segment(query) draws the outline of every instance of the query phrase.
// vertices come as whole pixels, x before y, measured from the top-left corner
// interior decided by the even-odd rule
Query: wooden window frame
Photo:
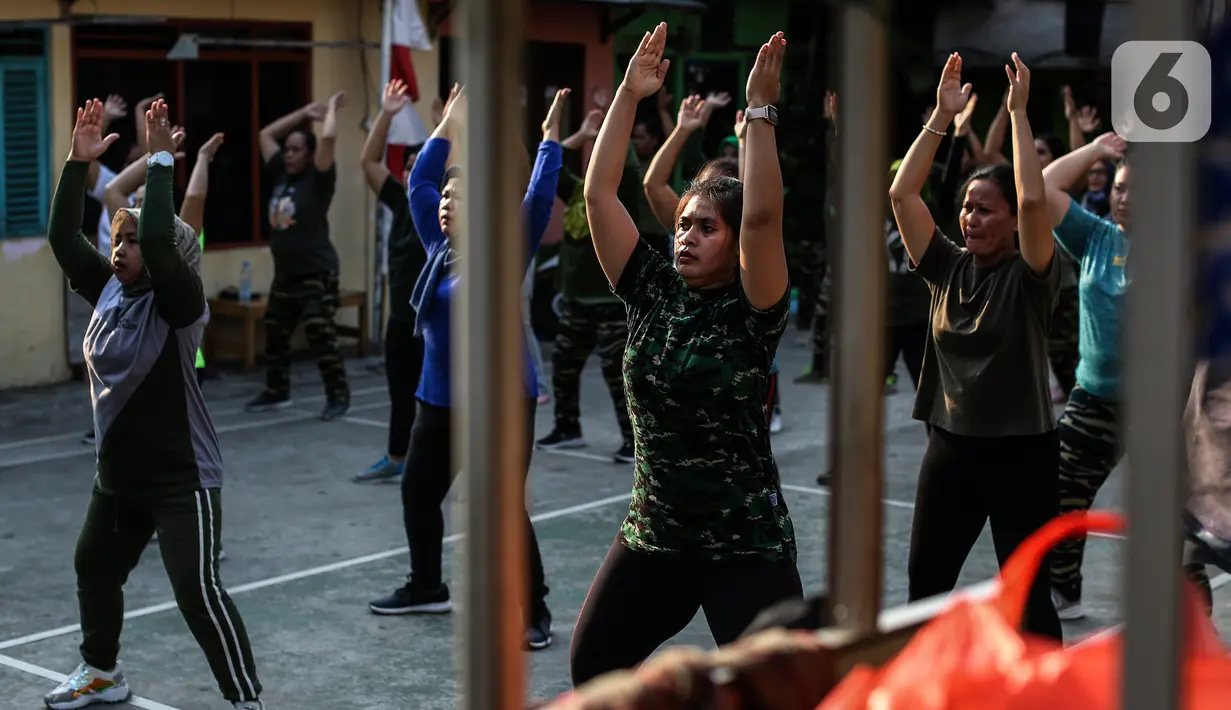
[[[260,115],[260,92],[259,67],[261,62],[300,63],[304,69],[304,96],[312,97],[313,67],[311,50],[282,50],[256,47],[248,49],[202,47],[198,60],[166,60],[168,49],[142,48],[123,49],[83,46],[75,27],[71,43],[70,58],[73,75],[73,96],[77,94],[77,68],[79,59],[169,61],[176,65],[176,93],[171,109],[175,114],[175,121],[183,126],[185,99],[185,62],[245,62],[249,64],[251,113],[249,125],[253,149],[249,159],[252,184],[251,204],[253,232],[247,240],[220,242],[207,242],[210,251],[268,246],[268,239],[263,238],[261,226],[265,218],[262,196],[262,176],[264,168],[259,149]],[[263,20],[234,20],[173,18],[157,27],[171,27],[182,33],[210,29],[224,29],[259,37],[261,30],[276,30],[301,29],[304,39],[312,40],[314,29],[312,23]],[[188,166],[181,160],[177,167],[176,183],[181,187],[187,186]],[[122,35],[107,35],[104,28],[91,28],[89,39],[128,39]]]

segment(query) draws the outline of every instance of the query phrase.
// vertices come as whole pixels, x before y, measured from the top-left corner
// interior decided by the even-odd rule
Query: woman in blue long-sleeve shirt
[[[440,123],[420,153],[409,179],[409,198],[413,222],[429,257],[413,292],[412,303],[417,311],[415,329],[424,338],[424,364],[417,393],[418,406],[402,483],[404,519],[410,549],[411,573],[408,582],[391,594],[370,603],[369,608],[376,614],[445,613],[451,611],[449,592],[442,578],[443,516],[441,507],[456,472],[451,458],[450,393],[450,304],[460,281],[454,266],[457,256],[452,247],[463,206],[464,180],[459,167],[446,168],[453,140],[461,138],[466,96],[455,87]],[[543,125],[543,136],[522,206],[526,243],[526,266],[534,256],[551,216],[563,153],[557,137],[559,118],[568,89],[559,92]],[[537,542],[527,513],[530,594],[528,598],[526,645],[535,650],[551,644],[551,618],[544,600],[548,592]],[[537,378],[528,352],[523,345],[526,418],[526,472],[533,443],[533,426],[538,393]]]

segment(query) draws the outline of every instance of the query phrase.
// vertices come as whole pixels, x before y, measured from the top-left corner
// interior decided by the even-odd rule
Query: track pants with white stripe
[[[224,589],[218,574],[221,521],[220,490],[214,489],[151,499],[122,498],[94,491],[76,547],[75,565],[83,640],[80,649],[85,663],[105,671],[116,667],[124,612],[123,587],[156,530],[163,563],[172,585],[176,603],[203,652],[223,694],[228,701],[256,700],[261,692],[247,634],[236,607]]]

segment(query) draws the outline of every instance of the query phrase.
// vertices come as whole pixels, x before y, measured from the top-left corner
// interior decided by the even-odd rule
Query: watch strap
[[[771,125],[777,125],[777,112],[776,107],[769,105],[759,107],[749,108],[744,111],[745,121],[761,120],[765,120],[771,123]]]

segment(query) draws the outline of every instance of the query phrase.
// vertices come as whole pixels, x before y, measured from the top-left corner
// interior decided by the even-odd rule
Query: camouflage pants
[[[295,330],[302,319],[309,344],[316,355],[327,396],[344,399],[349,397],[349,387],[335,328],[334,316],[339,303],[339,282],[336,273],[308,276],[276,277],[271,287],[264,321],[265,331],[266,388],[276,395],[290,394],[290,341]]]
[[[557,431],[580,435],[580,375],[589,356],[597,348],[602,374],[609,390],[620,430],[626,442],[634,440],[623,389],[622,358],[627,342],[627,318],[625,308],[621,303],[600,304],[586,304],[563,298],[552,360],[552,383],[555,408],[555,427]]]
[[[1122,455],[1120,436],[1120,412],[1118,403],[1097,397],[1080,388],[1074,388],[1059,422],[1058,431],[1060,441],[1059,476],[1059,508],[1061,514],[1089,509],[1102,485],[1119,462]],[[1063,541],[1051,553],[1051,584],[1070,600],[1079,600],[1081,596],[1082,578],[1081,570],[1086,538],[1074,538]]]
[[[1079,296],[1077,287],[1061,289],[1053,316],[1048,345],[1048,354],[1051,365],[1060,386],[1065,393],[1071,392],[1076,383],[1076,369],[1079,362],[1078,346],[1079,332]]]

